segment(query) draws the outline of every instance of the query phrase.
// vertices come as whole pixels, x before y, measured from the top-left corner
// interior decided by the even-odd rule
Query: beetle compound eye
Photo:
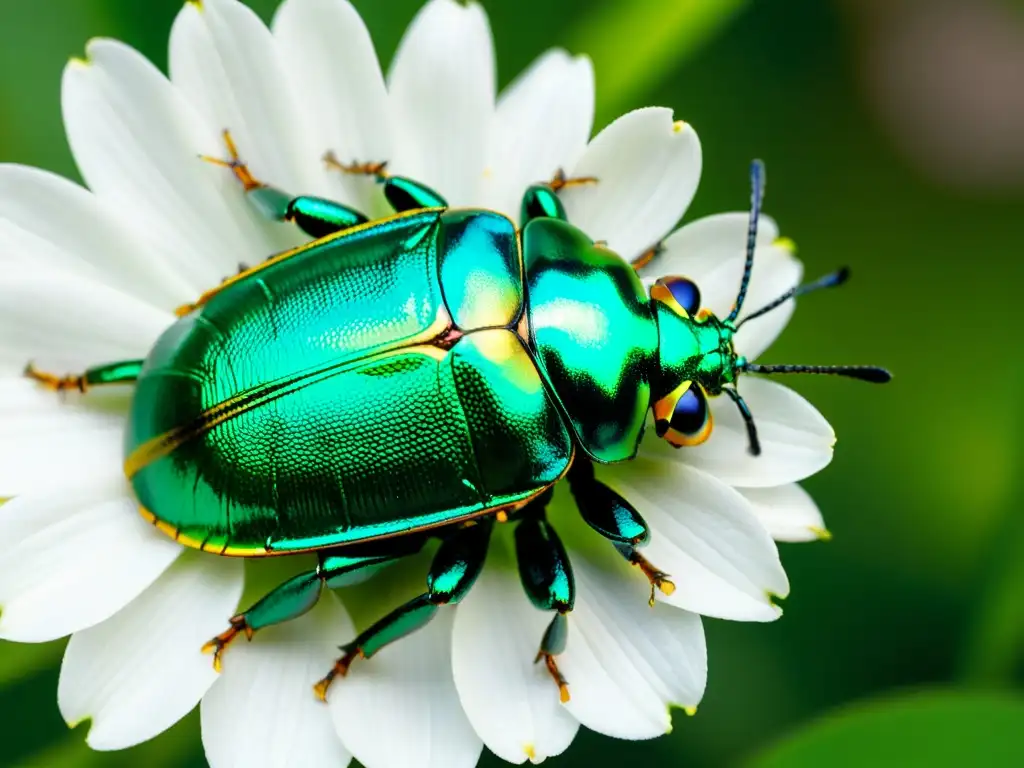
[[[713,423],[705,392],[700,386],[687,381],[674,391],[656,403],[654,408],[656,433],[676,447],[697,445],[705,441],[710,435]]]
[[[652,297],[659,300],[686,315],[691,317],[696,315],[701,306],[701,298],[698,286],[692,281],[687,278],[674,276],[668,276],[657,280],[651,292]]]

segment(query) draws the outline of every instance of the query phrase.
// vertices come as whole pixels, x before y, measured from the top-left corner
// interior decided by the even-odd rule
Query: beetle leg
[[[337,677],[344,677],[355,658],[370,658],[382,648],[424,626],[434,617],[441,606],[456,604],[468,593],[483,568],[493,523],[490,519],[474,525],[457,529],[444,540],[434,557],[427,578],[427,591],[403,604],[372,625],[347,644],[341,647],[343,654],[324,678],[314,686],[314,692],[320,700],[325,701],[329,687]]]
[[[560,700],[564,703],[570,700],[568,683],[559,670],[555,657],[565,649],[568,632],[567,613],[573,609],[575,594],[575,584],[571,566],[568,556],[555,530],[545,518],[544,510],[552,495],[550,489],[521,510],[521,519],[516,528],[515,535],[516,554],[521,582],[531,602],[539,609],[556,612],[543,636],[535,662],[543,662],[559,690]]]
[[[39,370],[30,362],[23,371],[26,377],[38,382],[48,389],[59,392],[74,390],[83,393],[96,386],[134,383],[136,381],[143,365],[144,360],[130,360],[96,366],[88,369],[83,373],[79,374],[58,375]]]
[[[329,151],[324,156],[323,160],[328,167],[346,174],[372,176],[383,185],[383,192],[390,206],[399,213],[429,208],[448,208],[448,203],[441,195],[423,183],[401,176],[393,176],[386,171],[387,162],[366,163],[362,162],[342,163],[333,152]]]
[[[367,222],[368,218],[360,212],[336,202],[317,197],[305,196],[296,197],[256,179],[240,156],[230,131],[224,130],[223,136],[228,155],[227,160],[204,155],[199,157],[207,162],[230,169],[242,186],[248,200],[261,215],[269,220],[294,223],[311,237],[318,238]]]
[[[596,177],[591,176],[581,177],[567,177],[563,169],[559,168],[547,184],[553,191],[558,192],[563,189],[578,186],[597,184],[600,180]]]
[[[630,262],[634,270],[639,270],[648,265],[650,262],[664,251],[664,243],[660,241],[639,255]]]
[[[650,531],[645,521],[629,502],[595,477],[592,462],[583,458],[577,458],[568,475],[570,488],[584,521],[613,544],[619,553],[644,573],[651,585],[649,604],[653,607],[655,603],[655,593],[659,590],[668,596],[675,591],[675,586],[667,574],[656,568],[639,553],[638,549],[650,540]]]
[[[320,598],[324,587],[333,588],[352,585],[366,579],[393,561],[416,551],[423,543],[410,540],[414,547],[379,554],[355,555],[339,554],[328,551],[320,553],[319,562],[315,569],[301,573],[286,581],[267,594],[246,611],[230,618],[229,628],[206,643],[201,650],[205,653],[213,653],[215,670],[221,671],[223,652],[243,633],[250,641],[255,632],[263,628],[297,618],[312,609]]]

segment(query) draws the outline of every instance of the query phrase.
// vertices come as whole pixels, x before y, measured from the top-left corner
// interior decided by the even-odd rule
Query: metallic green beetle
[[[842,373],[874,382],[889,378],[878,368],[758,367],[735,355],[733,339],[750,272],[762,192],[762,168],[755,162],[746,269],[734,310],[723,320],[701,309],[697,286],[682,278],[662,278],[647,292],[630,265],[568,223],[557,193],[563,185],[596,180],[556,180],[525,191],[521,231],[505,216],[485,210],[449,210],[439,194],[410,180],[387,175],[383,164],[339,166],[343,171],[376,175],[397,215],[374,222],[344,206],[318,198],[289,196],[252,178],[225,133],[231,160],[216,161],[232,170],[253,203],[269,218],[294,222],[316,240],[233,276],[186,307],[143,361],[123,361],[62,378],[28,368],[29,375],[57,390],[135,381],[136,388],[125,443],[125,468],[145,517],[180,543],[220,555],[252,557],[316,551],[318,567],[292,578],[232,620],[228,629],[208,644],[218,666],[225,647],[239,635],[296,617],[312,608],[324,587],[345,586],[440,537],[424,593],[394,610],[343,647],[344,654],[316,689],[321,697],[357,656],[366,657],[430,620],[441,605],[459,602],[482,569],[493,522],[516,518],[515,540],[523,585],[535,606],[554,612],[539,653],[566,700],[569,694],[554,657],[564,648],[575,593],[570,562],[544,511],[555,483],[566,477],[583,518],[647,575],[654,590],[672,591],[672,582],[637,551],[650,537],[646,523],[629,503],[595,478],[592,463],[623,462],[635,456],[651,409],[658,434],[677,446],[699,444],[712,430],[706,397],[727,393],[745,416],[752,452],[760,452],[754,421],[733,385],[740,371]],[[800,292],[843,281],[845,270],[782,296],[762,313]]]

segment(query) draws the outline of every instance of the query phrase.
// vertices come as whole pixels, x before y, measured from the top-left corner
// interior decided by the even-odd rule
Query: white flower
[[[771,538],[806,540],[823,530],[819,513],[794,483],[824,467],[831,457],[832,430],[810,404],[783,386],[746,376],[740,384],[759,425],[765,455],[748,457],[745,432],[731,403],[713,403],[717,427],[707,445],[675,452],[649,437],[637,462],[598,471],[638,507],[653,529],[648,559],[671,575],[677,589],[648,608],[649,583],[557,498],[551,516],[570,551],[578,588],[567,651],[558,658],[573,693],[566,705],[534,653],[550,616],[531,607],[515,575],[508,526],[498,528],[486,569],[468,597],[424,629],[354,666],[333,688],[326,708],[310,692],[355,630],[346,608],[330,594],[308,615],[231,646],[220,678],[199,649],[237,609],[243,588],[243,562],[185,550],[142,521],[122,473],[122,434],[129,394],[102,391],[58,397],[20,375],[28,359],[49,370],[76,371],[100,362],[144,357],[179,305],[190,302],[238,266],[301,242],[297,229],[260,220],[229,173],[196,157],[218,152],[227,126],[256,176],[288,191],[326,196],[376,215],[385,210],[373,181],[328,171],[321,156],[389,161],[389,169],[433,185],[455,206],[486,206],[516,215],[524,186],[562,170],[600,182],[562,191],[570,220],[630,259],[667,236],[692,199],[701,171],[700,147],[695,132],[664,109],[640,110],[621,117],[589,142],[595,101],[590,61],[555,50],[544,55],[496,100],[492,36],[479,5],[431,0],[408,29],[385,85],[368,33],[347,0],[285,0],[270,30],[236,0],[204,0],[186,5],[172,31],[169,81],[135,51],[115,41],[97,40],[66,70],[62,102],[69,141],[89,191],[46,172],[12,165],[0,168],[0,497],[14,497],[0,513],[0,638],[35,643],[70,634],[57,699],[68,723],[91,719],[87,742],[96,749],[121,749],[159,734],[202,701],[203,740],[211,765],[344,765],[353,754],[369,768],[473,766],[484,744],[509,762],[538,761],[565,750],[581,724],[620,738],[649,738],[670,729],[669,705],[695,708],[704,690],[707,660],[700,614],[743,620],[773,620],[789,587]],[[715,312],[728,311],[739,283],[747,214],[730,214],[691,223],[665,239],[665,252],[649,269],[694,277]],[[422,588],[426,562],[418,558],[342,595],[361,627]],[[764,220],[748,306],[754,308],[798,282],[800,265]],[[739,350],[753,358],[772,342],[793,310],[790,305],[749,324],[738,337]]]

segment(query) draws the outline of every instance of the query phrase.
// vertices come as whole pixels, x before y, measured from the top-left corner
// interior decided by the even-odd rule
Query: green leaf
[[[614,116],[626,108],[643,105],[629,102],[651,90],[675,67],[698,51],[747,5],[746,0],[621,0],[588,12],[572,36],[570,48],[590,55],[594,61],[600,116]]]
[[[796,732],[747,763],[748,768],[845,768],[913,766],[943,767],[1024,765],[1024,740],[1020,735],[1024,722],[1024,698],[989,694],[928,691],[873,701],[836,712]]]

